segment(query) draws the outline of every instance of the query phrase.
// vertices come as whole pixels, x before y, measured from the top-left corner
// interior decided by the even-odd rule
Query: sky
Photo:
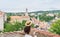
[[[37,11],[44,10],[42,11],[49,10],[60,10],[60,0],[0,0],[0,10],[6,12],[25,12],[25,10],[27,7],[29,12],[35,11]]]

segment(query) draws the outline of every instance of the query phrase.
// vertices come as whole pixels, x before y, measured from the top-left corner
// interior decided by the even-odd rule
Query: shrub
[[[17,21],[12,24],[8,22],[5,22],[4,27],[4,32],[10,32],[23,30],[25,26],[26,20],[21,21],[23,22],[19,22]],[[33,27],[34,27],[34,24],[30,25]]]
[[[4,32],[7,32],[14,31],[13,26],[11,23],[5,23],[4,26]]]
[[[32,23],[31,27],[34,28],[34,24]]]
[[[5,23],[4,26],[4,32],[10,32],[22,30],[23,29],[19,29],[22,28],[21,25],[23,26],[21,23],[16,21],[17,22],[12,23],[14,24],[9,23]]]

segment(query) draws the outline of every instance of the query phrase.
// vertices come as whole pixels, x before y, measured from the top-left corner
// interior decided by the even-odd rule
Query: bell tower
[[[25,16],[28,16],[28,9],[26,7],[26,11]]]

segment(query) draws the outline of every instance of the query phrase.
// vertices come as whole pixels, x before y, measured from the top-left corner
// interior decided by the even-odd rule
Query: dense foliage
[[[55,18],[51,16],[41,15],[40,14],[39,19],[42,21],[48,21],[46,22],[53,20]]]
[[[9,22],[11,18],[9,17],[11,16],[7,16],[7,22]]]
[[[49,31],[60,35],[60,20],[58,20],[52,24],[49,30]]]
[[[7,21],[4,25],[4,32],[8,32],[19,31],[23,30],[25,26],[26,20],[21,21],[23,22],[19,22],[17,21],[12,24],[8,22],[7,24]],[[32,24],[32,27],[34,27],[34,24]]]

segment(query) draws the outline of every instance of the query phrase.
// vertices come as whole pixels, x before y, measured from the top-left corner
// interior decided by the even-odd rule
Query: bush
[[[4,32],[8,32],[19,31],[23,30],[25,26],[26,20],[23,20],[21,23],[17,21],[12,24],[8,22],[9,23],[5,22],[4,27]],[[30,25],[33,27],[34,27],[34,24]]]
[[[54,22],[51,26],[49,30],[49,31],[60,35],[60,20],[58,20]]]
[[[14,31],[13,26],[11,23],[5,23],[4,26],[4,32],[7,32]]]
[[[16,21],[17,22],[12,23],[14,24],[9,23],[5,23],[4,28],[4,32],[10,32],[22,30],[23,29],[22,25],[23,26],[21,23]]]
[[[32,23],[31,27],[34,28],[34,24]]]

